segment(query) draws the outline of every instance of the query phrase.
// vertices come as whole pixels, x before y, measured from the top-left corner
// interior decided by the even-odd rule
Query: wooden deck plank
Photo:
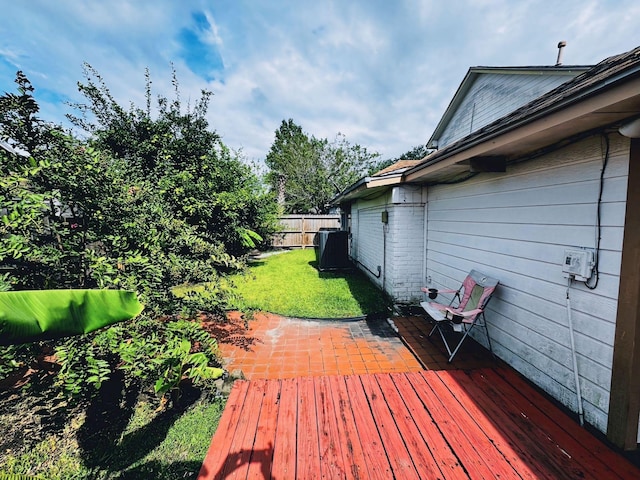
[[[438,381],[438,373],[433,371],[426,371],[411,376],[407,375],[414,389],[418,394],[422,402],[433,418],[438,427],[458,458],[461,464],[471,479],[490,479],[495,478],[490,465],[484,462],[484,457],[476,452],[475,446],[456,418],[450,411],[447,403],[451,401],[451,396],[447,394],[446,398],[442,398],[431,388],[430,383]]]
[[[255,439],[251,452],[246,478],[250,480],[262,480],[270,478],[271,474],[271,466],[273,462],[274,446],[276,439],[276,428],[278,416],[281,385],[281,381],[267,381],[259,418],[257,423]]]
[[[363,375],[361,379],[363,387],[384,446],[394,477],[408,480],[413,478],[421,479],[413,464],[411,456],[405,445],[401,434],[396,425],[384,395],[375,379],[374,375]]]
[[[468,479],[469,477],[461,465],[458,459],[438,428],[434,420],[421,401],[417,393],[409,381],[407,374],[394,375],[394,383],[408,410],[411,417],[415,422],[419,429],[424,439],[425,444],[433,456],[442,474],[445,479],[458,480]]]
[[[255,380],[250,382],[250,386],[246,398],[242,414],[238,422],[238,426],[232,441],[230,450],[225,462],[223,471],[221,478],[228,480],[232,480],[246,478],[257,432],[257,427],[263,404],[267,381],[265,380]]]
[[[279,401],[280,405],[275,432],[273,459],[273,463],[271,473],[272,478],[277,479],[285,479],[296,478],[296,460],[297,416],[298,401],[297,399],[298,379],[282,379]]]
[[[521,412],[520,417],[529,419],[532,424],[540,431],[537,435],[540,439],[547,439],[549,454],[555,453],[556,458],[559,452],[562,456],[571,458],[576,475],[582,475],[586,478],[639,478],[629,475],[638,474],[638,470],[634,467],[629,471],[621,475],[614,471],[618,464],[627,462],[622,456],[616,455],[603,444],[567,416],[525,382],[517,388],[513,382],[518,382],[517,377],[507,379],[505,388],[496,393],[505,401],[513,402]],[[492,370],[472,372],[472,377],[478,383],[482,382],[489,386],[496,382],[498,378],[505,378],[493,371]],[[605,463],[596,452],[600,450],[611,463]],[[526,397],[520,394],[520,388],[526,388]],[[593,444],[594,449],[587,447],[584,442]]]
[[[375,377],[389,407],[390,411],[402,438],[420,478],[441,478],[443,474],[440,469],[438,464],[432,455],[428,444],[427,444],[400,394],[396,388],[395,381],[399,374],[393,375],[377,374]]]
[[[527,433],[531,439],[543,445],[540,461],[545,462],[563,472],[565,478],[586,478],[590,479],[611,478],[617,477],[607,466],[598,461],[581,445],[556,424],[550,421],[543,411],[528,399],[529,389],[526,397],[506,383],[499,388],[493,388],[503,378],[491,371],[470,372],[473,381],[495,394],[494,401],[510,412],[512,417]],[[592,467],[586,467],[592,461]]]
[[[433,377],[430,386],[434,392],[447,407],[449,412],[460,426],[465,434],[470,440],[473,447],[486,464],[490,466],[494,476],[501,478],[512,478],[517,479],[521,478],[517,469],[520,465],[512,465],[500,449],[501,435],[492,436],[486,429],[486,422],[479,424],[461,404],[458,398],[466,394],[458,389],[452,392],[442,381],[442,377],[447,375],[446,371]]]
[[[361,376],[350,375],[345,377],[345,383],[350,401],[358,434],[363,444],[364,449],[363,451],[370,476],[369,478],[376,480],[382,480],[393,478],[391,469],[383,443],[379,433],[376,421],[369,406],[361,380]]]
[[[337,418],[338,435],[342,440],[342,449],[343,459],[345,466],[345,472],[348,479],[356,480],[361,479],[372,478],[366,463],[362,443],[357,431],[354,415],[352,409],[352,403],[349,397],[343,376],[331,376],[329,379],[333,402],[333,410],[336,414]]]
[[[237,381],[234,384],[227,401],[227,404],[219,421],[219,425],[213,437],[207,454],[199,472],[198,480],[217,478],[221,478],[223,466],[231,446],[231,440],[233,439],[244,404],[249,387],[250,382],[246,381]]]
[[[547,479],[566,478],[639,479],[640,470],[587,432],[516,374],[507,369],[469,371],[431,371],[415,373],[377,374],[236,382],[199,474],[198,480],[218,478],[293,479],[327,478],[374,479],[440,478],[453,479],[502,478]]]
[[[539,441],[533,439],[528,431],[512,419],[513,413],[508,411],[505,406],[496,401],[496,394],[491,394],[473,381],[466,372],[460,371],[441,372],[439,377],[481,427],[489,435],[508,461],[521,476],[526,479],[543,479],[554,480],[565,476],[565,470],[559,469],[552,463],[540,461],[545,452]]]
[[[503,377],[511,388],[520,391],[526,391],[528,399],[542,411],[555,424],[564,430],[588,451],[589,456],[604,464],[621,478],[640,478],[639,474],[640,470],[625,458],[608,447],[585,429],[581,427],[567,415],[559,409],[547,398],[534,388],[515,371],[511,369],[501,369],[493,373]]]
[[[299,479],[313,479],[320,478],[321,474],[321,468],[315,392],[315,385],[311,377],[300,377],[298,385],[297,457],[296,475]]]
[[[314,377],[317,414],[318,431],[320,451],[321,473],[323,479],[346,479],[346,475],[342,452],[342,440],[339,435],[337,421],[333,405],[333,401],[331,389],[327,377]]]

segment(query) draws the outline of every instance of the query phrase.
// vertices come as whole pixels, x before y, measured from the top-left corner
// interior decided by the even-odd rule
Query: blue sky
[[[82,101],[76,83],[82,80],[82,63],[89,62],[102,76],[120,104],[144,106],[144,71],[150,69],[153,93],[172,97],[171,64],[176,67],[182,100],[198,99],[203,88],[214,92],[208,119],[229,147],[242,150],[247,159],[261,160],[266,156],[281,120],[290,118],[316,137],[333,139],[338,132],[386,158],[394,158],[417,145],[426,142],[470,66],[554,65],[560,39],[568,42],[563,55],[564,64],[591,64],[640,45],[640,3],[636,0],[445,0],[339,0],[181,0],[33,0],[5,2],[0,20],[0,91],[15,92],[15,72],[22,69],[35,86],[42,118],[59,123],[70,110],[66,103]]]

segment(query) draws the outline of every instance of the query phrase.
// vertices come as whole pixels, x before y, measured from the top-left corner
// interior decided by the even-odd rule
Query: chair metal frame
[[[434,320],[435,324],[429,334],[430,338],[437,330],[442,339],[449,356],[448,360],[450,364],[462,345],[474,327],[483,327],[485,332],[490,352],[493,354],[491,342],[484,313],[486,307],[499,283],[496,279],[490,277],[476,270],[471,270],[458,290],[445,289],[421,288],[432,300],[442,293],[454,293],[451,301],[446,305],[434,302],[425,301],[420,304],[429,316]],[[452,349],[443,331],[443,325],[449,325],[455,331],[464,333]],[[477,302],[476,308],[466,309],[471,299],[473,291],[476,286],[480,286],[483,290]],[[453,306],[457,298],[457,306]]]

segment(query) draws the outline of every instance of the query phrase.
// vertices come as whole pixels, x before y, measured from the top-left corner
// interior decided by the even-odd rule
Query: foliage
[[[264,163],[270,168],[267,179],[273,190],[280,193],[286,213],[325,213],[328,209],[328,203],[334,196],[364,175],[374,166],[378,153],[369,153],[365,147],[350,144],[344,135],[338,134],[333,142],[323,139],[318,139],[305,133],[293,120],[284,121],[275,133],[275,139]]]
[[[89,388],[99,389],[113,374],[116,369],[124,371],[129,382],[139,382],[144,385],[152,386],[160,396],[177,388],[182,380],[187,379],[203,387],[223,374],[217,354],[217,342],[197,323],[185,320],[163,321],[154,321],[147,318],[141,318],[123,326],[117,325],[88,336],[72,338],[56,347],[56,352],[61,368],[57,378],[60,385],[68,392],[75,395],[86,393],[90,393]]]
[[[120,107],[96,71],[87,65],[85,82],[78,84],[87,101],[74,121],[89,132],[89,139],[79,139],[66,130],[39,119],[32,85],[21,71],[15,76],[19,92],[0,95],[0,138],[8,148],[0,148],[0,291],[36,289],[119,289],[135,291],[146,308],[146,319],[136,320],[125,329],[118,327],[54,343],[62,367],[57,382],[71,393],[88,394],[103,385],[117,371],[124,372],[128,382],[139,382],[161,393],[172,391],[184,377],[200,385],[221,374],[211,338],[196,325],[150,320],[193,314],[198,311],[221,312],[228,307],[228,288],[222,278],[227,272],[243,267],[242,255],[257,245],[268,240],[276,222],[277,207],[271,194],[265,191],[259,179],[238,155],[230,151],[209,127],[206,117],[210,95],[207,91],[185,112],[180,102],[177,81],[174,74],[175,100],[159,97],[154,119],[151,110],[151,82],[147,73],[147,109]],[[198,291],[182,296],[171,293],[176,285],[202,284]],[[17,358],[2,367],[6,373],[20,365]]]
[[[114,290],[36,290],[0,292],[0,345],[23,343],[87,333],[117,322],[130,319],[140,314],[143,308],[134,292]]]
[[[429,149],[423,144],[414,146],[411,150],[410,150],[401,155],[393,161],[406,160],[420,160],[427,156],[430,153],[434,151]]]
[[[183,113],[176,74],[172,74],[176,98],[171,101],[163,96],[157,99],[157,119],[151,116],[151,80],[147,71],[146,109],[131,107],[128,111],[116,102],[100,76],[90,65],[85,65],[85,82],[78,84],[88,103],[76,105],[81,115],[68,117],[76,124],[91,133],[99,149],[122,161],[127,173],[137,172],[157,189],[167,213],[193,227],[196,234],[206,241],[223,245],[225,252],[239,256],[255,246],[254,240],[266,238],[275,230],[276,206],[271,195],[264,191],[256,175],[222,143],[218,134],[210,129],[206,118],[211,92],[203,91],[193,106]]]
[[[342,318],[355,317],[380,312],[386,312],[385,296],[359,271],[343,272],[319,272],[315,267],[314,251],[310,249],[292,251],[270,256],[251,265],[247,273],[233,277],[238,292],[242,299],[237,306],[241,310],[251,308],[294,317],[321,318]]]

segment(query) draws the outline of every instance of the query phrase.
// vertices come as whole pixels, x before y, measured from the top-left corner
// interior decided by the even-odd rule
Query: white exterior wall
[[[387,292],[395,301],[408,303],[420,299],[420,287],[424,285],[424,213],[423,190],[419,187],[396,187],[379,198],[369,201],[360,200],[354,203],[351,208],[352,227],[351,256],[357,263],[359,268],[380,288]],[[385,209],[388,213],[388,224],[382,223],[382,213]],[[378,266],[381,272],[378,277]]]
[[[473,84],[440,137],[439,142],[440,148],[452,143],[487,125],[493,121],[504,116],[574,77],[567,75],[559,75],[487,73],[481,73]]]
[[[351,242],[350,255],[360,269],[369,276],[372,282],[382,289],[383,287],[384,274],[383,270],[384,266],[385,237],[384,226],[381,220],[382,213],[385,209],[387,194],[372,201],[356,201],[351,208]],[[378,274],[378,266],[380,269]]]
[[[467,273],[474,267],[501,281],[486,312],[494,353],[562,403],[577,412],[577,407],[570,344],[566,298],[567,280],[563,277],[561,265],[565,248],[577,246],[594,248],[599,178],[604,150],[600,137],[592,137],[537,159],[510,166],[505,174],[483,174],[461,184],[429,187],[427,210],[427,279],[433,287],[457,288]],[[570,293],[579,371],[586,421],[602,431],[606,431],[626,200],[629,142],[612,134],[610,159],[605,175],[601,220],[602,226],[599,285],[592,292],[581,283],[573,282]],[[475,337],[484,344],[484,334]]]

